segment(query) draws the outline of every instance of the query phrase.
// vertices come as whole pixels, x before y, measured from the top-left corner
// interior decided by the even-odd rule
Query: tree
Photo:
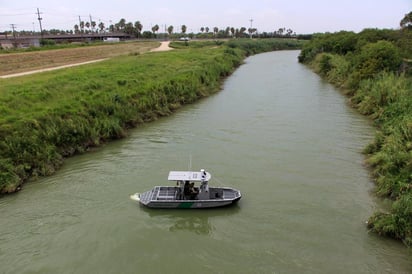
[[[252,38],[253,33],[254,33],[258,30],[255,28],[249,28],[248,31],[251,38]]]
[[[88,30],[89,33],[90,31],[90,22],[87,22],[86,21],[85,26]]]
[[[182,35],[183,34],[185,34],[187,30],[187,26],[186,25],[182,25],[181,28]]]
[[[171,24],[167,29],[169,35],[171,35],[173,32],[173,27]]]
[[[412,29],[412,10],[410,13],[406,14],[404,18],[400,21],[400,27],[403,29]]]
[[[118,28],[119,30],[123,30],[125,28],[126,24],[126,20],[123,18],[121,19],[120,20],[118,24]]]
[[[74,25],[74,30],[76,34],[80,33],[79,25],[75,24],[77,25]]]
[[[245,27],[241,27],[239,31],[240,36],[244,36],[244,34],[247,29]]]
[[[96,22],[95,21],[91,21],[91,26],[93,33],[94,31],[94,30],[96,26]]]
[[[84,29],[85,25],[84,21],[81,21],[80,23],[80,27],[81,33],[84,33]]]
[[[202,33],[204,32],[205,28],[203,27],[201,27],[200,30]]]
[[[141,21],[136,21],[134,25],[136,31],[136,35],[138,38],[141,34],[141,32],[143,28],[143,25],[139,22]]]
[[[100,22],[98,26],[99,27],[99,31],[102,32],[104,32],[105,26],[103,22]]]
[[[206,33],[209,33],[209,27],[206,27],[205,29]]]
[[[152,31],[155,37],[156,37],[156,34],[155,33],[159,30],[159,26],[157,23],[156,25],[152,27]]]
[[[132,22],[127,22],[129,23],[125,24],[124,28],[124,32],[128,34],[133,35],[135,31],[134,27]]]

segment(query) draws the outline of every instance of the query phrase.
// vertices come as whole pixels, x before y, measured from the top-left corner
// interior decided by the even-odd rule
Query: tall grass
[[[331,82],[340,87],[344,87],[346,92],[350,97],[351,103],[363,114],[372,118],[377,128],[377,133],[374,141],[364,149],[367,156],[367,162],[370,166],[377,185],[376,192],[379,196],[387,197],[393,200],[392,208],[389,213],[377,212],[368,220],[368,227],[379,234],[402,240],[407,246],[412,246],[412,78],[402,74],[382,70],[365,79],[358,78],[356,88],[350,89],[353,75],[357,74],[356,68],[351,65],[352,55],[346,56],[328,53],[322,53],[317,55],[311,63],[312,68]]]
[[[240,64],[244,54],[239,50],[232,50],[229,55],[223,48],[196,50],[192,49],[135,56],[125,56],[96,64],[19,78],[1,80],[0,91],[0,192],[13,192],[26,180],[31,177],[47,175],[52,173],[61,165],[63,158],[88,149],[108,140],[124,137],[127,133],[127,128],[133,127],[143,122],[152,120],[170,113],[181,105],[190,103],[219,89],[221,79],[232,72],[235,67]]]

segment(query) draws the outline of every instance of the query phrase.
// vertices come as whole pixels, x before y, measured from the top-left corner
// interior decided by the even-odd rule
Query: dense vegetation
[[[393,203],[390,212],[377,212],[368,220],[368,228],[380,234],[400,239],[408,246],[412,246],[412,62],[412,29],[408,25],[399,30],[389,30],[367,29],[359,33],[345,32],[318,34],[307,44],[303,48],[299,58],[300,62],[309,64],[320,74],[336,85],[343,88],[350,98],[351,102],[362,113],[371,117],[378,129],[375,139],[364,151],[368,155],[367,162],[371,167],[373,175],[376,180],[378,195],[392,199]]]
[[[229,47],[212,42],[196,43],[192,41],[188,43],[175,43],[177,50],[159,53],[140,54],[117,57],[110,60],[90,65],[63,70],[10,79],[0,79],[0,193],[14,192],[29,178],[52,174],[62,163],[64,157],[85,151],[106,141],[126,136],[129,128],[171,113],[182,105],[187,104],[217,91],[220,87],[220,81],[241,64],[247,52],[233,45]],[[261,41],[247,42],[258,49],[265,50],[266,46],[262,47]],[[273,40],[277,47],[281,48],[277,40]]]

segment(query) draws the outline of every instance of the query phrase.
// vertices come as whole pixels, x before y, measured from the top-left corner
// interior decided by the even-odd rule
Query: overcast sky
[[[143,25],[145,30],[150,30],[153,25],[158,24],[163,31],[165,25],[173,25],[176,31],[180,31],[181,25],[186,24],[188,32],[199,32],[201,26],[206,27],[223,29],[228,26],[237,28],[244,27],[249,28],[253,18],[252,26],[260,32],[266,31],[271,32],[283,27],[290,28],[298,34],[321,32],[333,32],[343,30],[358,32],[365,28],[381,28],[397,29],[402,18],[412,10],[412,0],[263,0],[206,0],[202,1],[188,0],[114,0],[110,1],[80,0],[0,0],[0,31],[12,30],[11,23],[15,26],[16,30],[32,30],[39,31],[39,24],[36,13],[38,7],[41,13],[43,29],[56,29],[71,30],[75,24],[79,24],[79,15],[82,21],[89,21],[90,15],[93,21],[102,22],[108,27],[112,23],[117,23],[122,17],[128,22],[140,21]]]

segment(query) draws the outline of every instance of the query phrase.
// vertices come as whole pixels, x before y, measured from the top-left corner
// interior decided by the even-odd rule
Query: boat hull
[[[224,207],[229,206],[236,203],[241,199],[241,195],[239,191],[235,189],[229,188],[211,188],[211,190],[216,192],[218,191],[223,194],[219,197],[202,200],[194,199],[176,199],[174,195],[162,196],[158,194],[163,187],[156,187],[149,191],[142,193],[138,193],[131,195],[131,199],[138,202],[144,206],[151,208],[168,209],[190,209],[211,208]],[[173,192],[173,188],[168,187],[169,193]]]

